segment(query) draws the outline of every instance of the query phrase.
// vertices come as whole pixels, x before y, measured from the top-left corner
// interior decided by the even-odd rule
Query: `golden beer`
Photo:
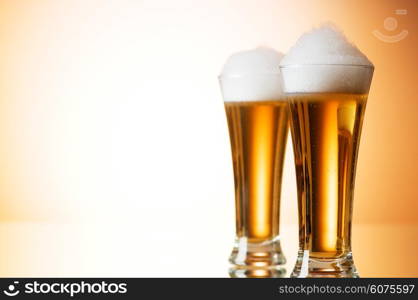
[[[234,170],[236,209],[236,231],[238,237],[247,237],[249,242],[258,243],[276,237],[279,233],[279,215],[282,171],[284,155],[288,131],[288,110],[287,103],[282,101],[257,101],[255,102],[226,102],[225,107],[227,116],[231,145]]]
[[[225,102],[225,106],[231,143],[234,174],[236,210],[236,230],[238,245],[243,239],[246,243],[246,251],[244,261],[239,261],[239,246],[235,247],[230,260],[233,264],[244,264],[250,266],[266,266],[284,263],[278,239],[279,235],[279,220],[282,173],[288,130],[288,102],[277,100],[266,101]]]
[[[329,24],[314,29],[302,35],[279,64],[283,80],[283,90],[288,97],[291,114],[291,125],[295,162],[298,192],[299,228],[299,254],[291,277],[359,277],[353,260],[351,248],[351,229],[353,206],[354,186],[358,149],[368,93],[370,88],[374,67],[370,60],[333,25]]]
[[[309,250],[310,258],[337,258],[348,254],[351,250],[350,233],[352,214],[355,170],[361,130],[366,103],[367,95],[336,93],[318,93],[303,95],[289,95],[292,118],[291,127],[293,139],[298,189],[306,193],[299,193],[298,199],[299,205],[300,250]]]
[[[236,233],[234,246],[229,261],[233,266],[229,271],[230,277],[281,277],[285,274],[285,270],[279,266],[285,264],[285,258],[281,250],[279,232],[280,196],[283,164],[288,128],[289,111],[287,102],[282,89],[282,80],[279,64],[283,55],[273,49],[260,47],[255,49],[238,52],[231,55],[227,60],[222,70],[219,80],[227,118],[232,153],[235,191]]]
[[[352,259],[351,248],[351,229],[355,175],[358,149],[367,98],[367,94],[343,93],[302,93],[298,94],[289,94],[289,102],[291,118],[291,125],[297,180],[299,216],[299,256],[292,276],[311,276],[352,277],[358,276]],[[304,271],[302,266],[309,261],[309,269]]]

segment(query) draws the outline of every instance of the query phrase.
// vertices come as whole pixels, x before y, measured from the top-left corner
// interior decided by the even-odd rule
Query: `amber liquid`
[[[300,250],[309,250],[310,257],[319,258],[334,258],[342,256],[351,251],[351,227],[353,204],[353,197],[356,163],[362,124],[366,105],[367,95],[351,94],[319,93],[315,94],[296,94],[290,95],[291,127],[295,159],[298,191],[300,242]]]
[[[225,102],[232,152],[234,173],[236,208],[236,227],[237,237],[247,237],[249,243],[256,243],[271,239],[279,235],[279,214],[282,170],[288,130],[288,103],[283,101],[255,101],[253,102]]]

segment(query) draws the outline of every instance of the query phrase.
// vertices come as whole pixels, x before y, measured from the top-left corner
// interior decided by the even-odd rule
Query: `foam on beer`
[[[282,80],[279,67],[283,54],[270,48],[260,47],[255,49],[234,53],[227,59],[220,76],[221,87],[223,93],[224,101],[228,102],[233,101],[254,101],[279,100],[283,98]]]
[[[333,25],[329,25],[322,26],[302,35],[282,60],[281,63],[286,93],[311,92],[332,92],[355,93],[367,93],[369,88],[373,70],[373,65],[369,60],[357,47],[347,40],[344,34]]]

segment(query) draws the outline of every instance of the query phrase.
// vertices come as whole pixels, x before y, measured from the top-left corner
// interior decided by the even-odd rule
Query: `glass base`
[[[274,268],[281,265],[285,264],[286,260],[283,254],[281,249],[279,235],[273,239],[265,241],[258,243],[250,243],[246,237],[237,238],[234,248],[228,261],[235,266],[234,267],[239,269],[270,268]]]
[[[317,277],[358,278],[359,276],[354,263],[351,252],[349,252],[343,256],[336,258],[309,258],[309,250],[299,250],[297,261],[294,269],[290,277],[297,277],[301,278],[310,277]]]

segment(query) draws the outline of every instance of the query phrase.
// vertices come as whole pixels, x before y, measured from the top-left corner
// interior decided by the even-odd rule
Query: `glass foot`
[[[245,236],[237,239],[233,250],[229,259],[229,262],[234,265],[234,267],[241,269],[246,268],[250,269],[257,268],[270,268],[279,266],[285,264],[286,260],[282,252],[280,244],[280,240],[278,236],[275,239],[269,240],[257,243],[248,242],[248,240]]]
[[[297,277],[301,278],[308,277],[317,277],[358,278],[359,276],[354,263],[351,251],[343,256],[336,258],[313,258],[309,257],[309,250],[299,250],[297,261],[294,269],[290,277]]]

